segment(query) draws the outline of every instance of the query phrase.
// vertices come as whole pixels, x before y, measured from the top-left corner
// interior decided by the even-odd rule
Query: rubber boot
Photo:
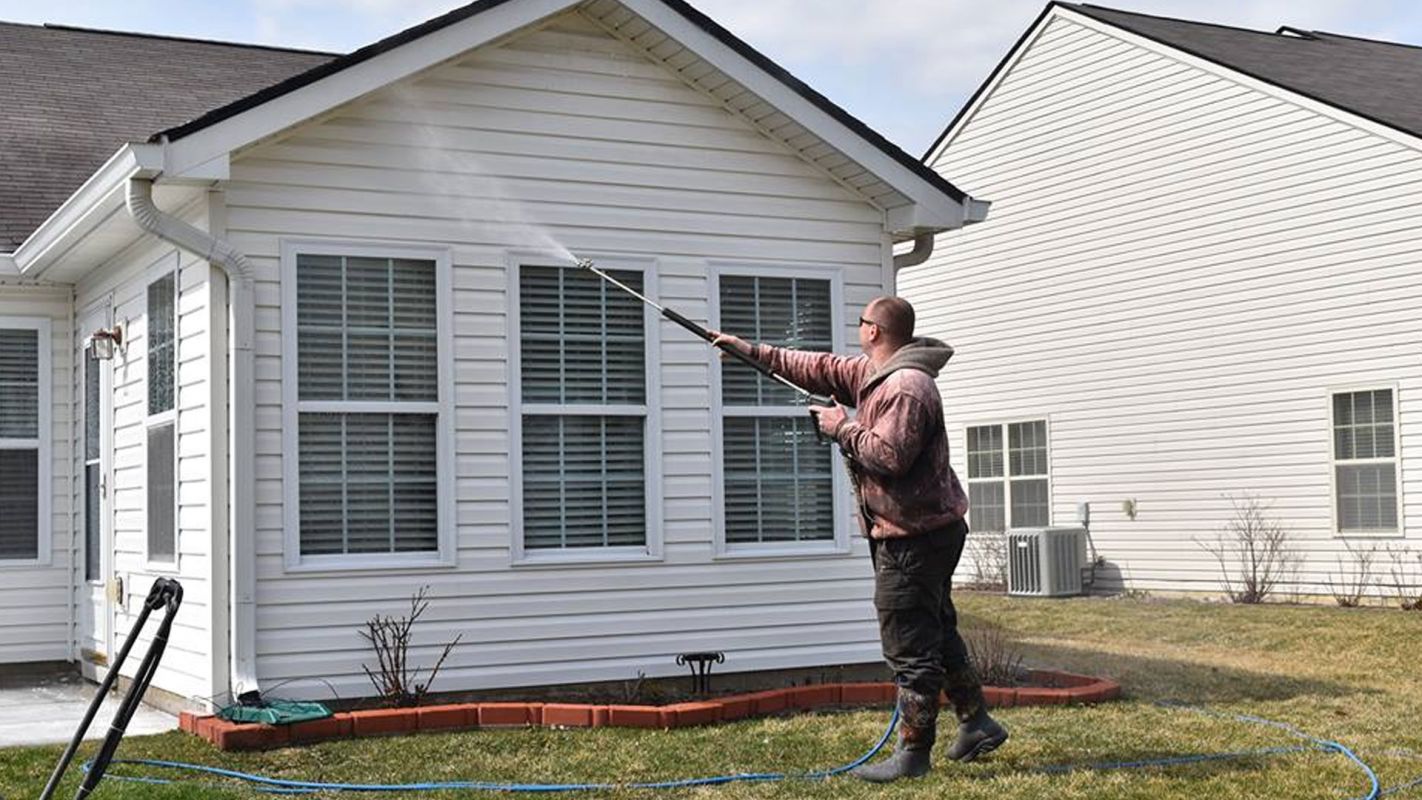
[[[949,747],[946,754],[952,760],[967,763],[1000,747],[1009,737],[1007,729],[990,717],[987,711],[980,683],[971,667],[965,665],[947,672],[945,684],[945,692],[953,706],[954,713],[959,722],[956,739]]]
[[[869,782],[884,783],[904,778],[920,777],[931,770],[930,754],[936,737],[936,722],[938,711],[938,696],[930,697],[901,686],[898,691],[897,704],[900,716],[898,744],[889,759],[870,765],[863,765],[852,770],[850,775]]]

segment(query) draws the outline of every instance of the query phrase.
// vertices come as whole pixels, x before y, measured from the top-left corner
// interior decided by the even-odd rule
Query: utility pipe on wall
[[[228,397],[229,409],[229,451],[232,459],[229,532],[231,539],[231,646],[232,660],[231,687],[245,692],[259,691],[255,661],[256,628],[255,613],[256,569],[254,511],[255,507],[254,410],[254,271],[246,256],[230,244],[158,209],[152,199],[153,181],[145,178],[131,178],[128,184],[126,202],[130,215],[142,229],[200,257],[222,270],[230,280],[229,303],[232,321],[232,347]]]

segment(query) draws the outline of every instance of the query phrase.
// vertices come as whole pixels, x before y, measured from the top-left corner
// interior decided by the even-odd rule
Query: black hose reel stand
[[[723,652],[695,652],[679,654],[676,658],[676,664],[686,666],[691,670],[693,694],[700,695],[710,694],[710,673],[712,664],[724,663],[725,657]]]
[[[179,581],[160,577],[154,583],[143,605],[142,611],[99,687],[84,717],[40,796],[40,800],[50,800],[57,789],[96,714],[120,673],[120,669],[149,617],[154,611],[165,610],[164,615],[146,653],[135,672],[128,692],[121,702],[110,724],[109,731],[75,795],[75,800],[86,798],[99,784],[128,726],[151,682],[168,643],[173,621],[182,601],[183,591]]]

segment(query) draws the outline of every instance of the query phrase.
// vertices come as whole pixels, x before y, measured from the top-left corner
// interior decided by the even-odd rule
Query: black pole
[[[166,606],[166,613],[156,636],[138,669],[129,690],[116,713],[100,751],[101,764],[97,759],[88,772],[75,798],[85,797],[96,787],[152,679],[167,643],[173,620],[182,599],[182,587],[177,581],[160,577],[153,584],[137,620],[99,687],[79,726],[40,796],[40,800],[51,800],[105,697],[120,674],[120,669],[152,612]]]
[[[714,345],[716,340],[707,329],[673,310],[659,305],[602,271],[589,259],[582,259],[576,263],[580,268],[587,269],[613,285],[659,311],[663,317],[677,324],[705,341]],[[814,405],[829,406],[832,402],[831,398],[814,394],[752,357],[724,343],[718,348],[766,377],[792,389]],[[817,441],[827,441],[818,428],[817,409],[809,409]]]

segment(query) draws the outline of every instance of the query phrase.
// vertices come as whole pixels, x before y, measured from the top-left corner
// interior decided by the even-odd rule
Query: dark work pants
[[[951,579],[962,554],[968,530],[965,521],[960,520],[946,528],[908,538],[869,540],[875,571],[875,604],[879,623],[883,653],[899,686],[935,699],[945,689],[959,719],[971,717],[982,705],[981,686],[969,663],[968,649],[957,629],[957,615],[951,599]]]

